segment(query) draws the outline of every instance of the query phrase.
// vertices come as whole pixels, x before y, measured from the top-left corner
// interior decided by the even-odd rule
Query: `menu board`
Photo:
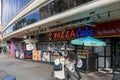
[[[27,59],[32,59],[32,51],[30,51],[26,50],[25,52],[24,50],[24,58]]]
[[[46,51],[43,51],[42,54],[42,61],[50,62],[50,53]]]
[[[42,60],[41,59],[41,51],[39,51],[33,50],[32,59],[38,61]]]

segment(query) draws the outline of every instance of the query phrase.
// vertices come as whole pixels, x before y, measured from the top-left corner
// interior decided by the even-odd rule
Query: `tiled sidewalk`
[[[26,61],[13,58],[11,55],[12,54],[4,54],[0,55],[0,78],[1,78],[7,75],[15,75],[17,79],[18,80],[51,80],[51,76],[53,65],[42,63],[38,63],[30,61]],[[97,72],[92,72],[87,74],[81,73],[82,79],[83,80],[112,80],[112,74],[108,74]],[[76,78],[75,80],[77,80]]]

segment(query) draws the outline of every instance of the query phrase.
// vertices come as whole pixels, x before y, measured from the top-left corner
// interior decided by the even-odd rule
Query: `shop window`
[[[49,6],[51,5],[47,5],[43,7],[40,9],[40,18],[43,19],[48,17],[49,15],[50,17],[50,11]]]

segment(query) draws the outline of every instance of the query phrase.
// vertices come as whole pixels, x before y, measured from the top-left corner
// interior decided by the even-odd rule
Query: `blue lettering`
[[[81,32],[81,28],[78,28],[76,32],[76,37],[79,37]]]
[[[80,36],[83,36],[81,37],[85,36],[85,31],[83,29],[80,34]]]
[[[80,37],[89,36],[93,36],[94,34],[94,30],[92,28],[90,31],[88,27],[87,27],[84,29],[78,28],[76,32],[76,37]]]
[[[89,32],[89,36],[93,36],[94,34],[94,30],[90,30]]]
[[[88,36],[89,35],[89,31],[88,27],[86,27],[84,36]]]

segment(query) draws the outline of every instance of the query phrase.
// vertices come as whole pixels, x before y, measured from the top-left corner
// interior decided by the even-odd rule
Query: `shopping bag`
[[[62,69],[62,64],[60,63],[57,65],[54,64],[54,71],[61,71]]]

